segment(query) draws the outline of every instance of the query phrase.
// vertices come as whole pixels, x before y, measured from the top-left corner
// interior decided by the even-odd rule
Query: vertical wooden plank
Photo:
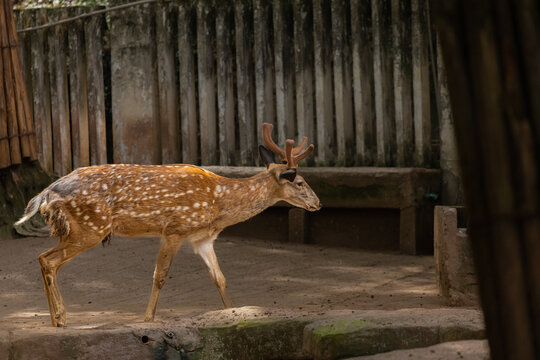
[[[351,77],[352,79],[350,48],[349,43],[350,38],[347,22],[348,7],[346,0],[332,0],[332,30],[333,52],[334,88],[337,149],[337,156],[336,163],[341,166],[348,165],[352,165],[353,161],[354,145],[353,114],[352,109],[352,88]]]
[[[52,119],[53,147],[54,163],[54,172],[60,176],[65,175],[71,171],[71,148],[67,77],[65,39],[66,41],[66,26],[60,25],[49,29],[48,34],[50,82],[51,97]],[[49,20],[65,18],[66,14],[64,9],[54,9],[49,12]]]
[[[236,146],[235,133],[235,109],[234,86],[234,58],[232,33],[234,28],[234,21],[232,8],[228,2],[218,2],[216,10],[216,41],[217,69],[217,89],[218,111],[219,141],[220,165],[235,165],[235,150]]]
[[[32,33],[18,33],[19,43],[19,51],[27,94],[32,94],[31,62],[31,52],[30,48]],[[14,11],[17,28],[27,28],[33,26],[33,19],[35,15],[35,10],[28,9],[23,11]],[[32,123],[33,105],[31,101],[29,101],[28,106],[31,119],[30,123]]]
[[[297,125],[299,138],[306,136],[311,142],[315,141],[314,136],[314,66],[313,53],[314,55],[313,42],[313,14],[312,2],[308,0],[296,0],[294,3],[294,36],[295,56],[296,102]],[[311,157],[305,160],[310,164],[315,161]]]
[[[413,133],[413,121],[411,89],[411,75],[412,69],[411,64],[410,31],[410,0],[392,0],[391,6],[392,22],[392,36],[394,53],[393,60],[394,93],[395,103],[396,139],[397,144],[396,155],[396,164],[399,166],[409,166],[413,165],[414,140]]]
[[[315,82],[315,103],[317,138],[317,145],[315,149],[317,155],[316,159],[317,165],[332,165],[334,160],[333,158],[335,143],[333,113],[333,98],[332,71],[332,47],[330,5],[328,0],[313,0],[314,52]]]
[[[201,164],[206,165],[210,165],[217,164],[218,158],[217,147],[216,100],[216,82],[214,48],[215,30],[214,18],[215,14],[213,10],[211,0],[201,0],[197,2],[197,45],[198,73],[199,107],[201,143]]]
[[[35,159],[35,145],[32,122],[24,78],[22,65],[20,57],[18,40],[13,16],[12,1],[3,1],[4,8],[7,34],[9,55],[11,58],[12,74],[12,78],[14,89],[15,104],[17,113],[16,114],[18,125],[18,135],[20,139],[21,149],[22,156]]]
[[[235,3],[236,56],[237,78],[237,94],[240,143],[240,161],[242,165],[253,165],[255,160],[256,148],[255,114],[254,111],[254,89],[252,49],[253,48],[252,29],[252,9],[249,1],[242,0]]]
[[[412,61],[413,69],[412,73],[413,89],[414,125],[415,150],[414,157],[416,166],[429,166],[431,158],[431,121],[430,117],[429,68],[427,30],[427,21],[426,0],[411,0],[412,44]]]
[[[87,92],[86,74],[87,70],[84,37],[84,29],[82,20],[70,24],[68,31],[68,40],[70,64],[70,74],[69,78],[70,86],[70,103],[71,127],[71,133],[73,164],[73,168],[88,166],[90,163],[89,148],[88,125],[88,115]],[[70,12],[70,16],[75,16],[83,12],[83,8],[73,8]]]
[[[352,50],[353,72],[353,86],[356,145],[356,164],[364,166],[368,166],[373,164],[376,154],[375,113],[373,99],[373,46],[371,12],[371,6],[370,2],[361,0],[352,0],[350,4],[351,10],[351,34]]]
[[[10,150],[11,164],[17,164],[21,163],[21,158],[19,134],[19,128],[17,120],[17,110],[15,96],[15,89],[13,75],[13,68],[7,32],[7,18],[3,2],[0,6],[0,23],[6,28],[0,31],[0,48],[3,65],[1,71],[3,71],[4,93],[5,99],[0,99],[7,104],[6,105],[7,114],[6,115]]]
[[[85,28],[87,72],[88,96],[88,122],[89,132],[90,158],[91,164],[107,164],[107,158],[106,126],[105,99],[103,69],[102,31],[105,19],[103,15],[91,16],[86,23]],[[126,122],[130,117],[126,116]],[[148,151],[149,149],[142,150],[140,151]]]
[[[7,103],[5,99],[1,97],[0,102],[0,169],[7,167],[11,165],[11,158],[10,154],[11,152],[9,141],[8,123],[7,114]],[[4,69],[3,53],[0,53],[0,89],[0,94],[7,95],[6,89],[4,85],[4,73],[1,69]]]
[[[294,93],[294,67],[293,30],[292,17],[293,13],[291,4],[285,0],[273,0],[273,7],[274,50],[275,60],[276,92],[277,135],[277,140],[278,144],[284,144],[286,139],[295,137],[295,122]]]
[[[161,132],[161,147],[162,163],[176,163],[180,161],[180,136],[177,102],[178,97],[177,90],[177,82],[175,64],[175,47],[173,44],[174,35],[173,30],[174,23],[173,18],[176,14],[176,7],[170,2],[159,2],[156,7],[156,27],[157,49],[157,60],[159,103],[159,113]]]
[[[275,124],[274,71],[272,29],[272,24],[271,3],[265,0],[253,0],[254,49],[255,75],[256,110],[257,126],[256,125],[258,144],[264,144],[262,132],[262,124],[265,123]]]
[[[32,87],[33,113],[38,149],[38,158],[41,165],[46,172],[53,173],[53,165],[52,136],[51,120],[50,93],[48,71],[48,63],[47,41],[46,30],[38,30],[33,35],[31,41],[31,65],[32,69],[31,72],[33,88]],[[36,10],[34,25],[40,25],[47,22],[46,8]]]
[[[178,28],[179,70],[181,123],[182,137],[182,161],[185,163],[192,163],[194,164],[198,162],[198,149],[199,145],[198,136],[198,127],[196,113],[196,98],[195,75],[196,71],[193,50],[195,43],[195,35],[192,30],[194,16],[191,2],[183,1],[178,4]]]
[[[153,164],[161,163],[161,145],[158,106],[159,101],[157,85],[155,30],[155,4],[143,4],[110,13],[111,65],[112,123],[114,162]],[[93,52],[87,47],[87,54],[93,54],[97,58],[92,61],[88,60],[88,65],[95,64],[95,77],[88,77],[88,82],[91,90],[93,78],[100,87],[102,79],[98,78],[97,74],[100,70],[97,57],[101,54],[100,48]],[[97,136],[95,141],[101,144],[106,144],[99,135],[102,128],[101,123],[102,116],[96,117],[95,122]],[[101,145],[96,149],[95,158],[97,162],[106,161],[106,155],[101,150]],[[127,0],[111,0],[109,5],[113,6],[128,2]],[[102,18],[96,18],[95,30],[99,31]],[[100,107],[100,95],[96,93],[96,108]],[[95,46],[100,46],[96,36]],[[91,136],[90,143],[94,143]],[[89,108],[93,102],[89,102]]]
[[[396,143],[395,134],[395,127],[393,95],[392,52],[390,36],[391,36],[390,17],[390,0],[372,0],[372,16],[373,30],[374,52],[374,79],[377,144],[377,165],[382,166],[390,166],[394,164]]]

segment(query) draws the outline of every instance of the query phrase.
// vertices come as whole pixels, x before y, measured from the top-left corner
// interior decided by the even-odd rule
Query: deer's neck
[[[217,219],[218,226],[222,228],[244,221],[258,214],[278,201],[275,195],[277,185],[269,172],[263,172],[250,178],[238,179],[220,179],[219,184],[216,188],[214,193],[219,211],[219,215]]]

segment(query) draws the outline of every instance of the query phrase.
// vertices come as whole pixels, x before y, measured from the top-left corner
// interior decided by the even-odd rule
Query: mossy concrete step
[[[480,311],[457,309],[409,309],[397,311],[332,312],[329,316],[313,318],[306,316],[294,318],[259,318],[230,323],[207,323],[203,326],[185,326],[189,319],[166,324],[132,324],[119,327],[86,329],[68,327],[63,329],[43,328],[38,331],[17,330],[0,334],[0,359],[100,359],[104,358],[127,359],[332,359],[372,354],[394,350],[428,346],[448,341],[480,339],[485,335]]]
[[[490,358],[487,340],[466,340],[460,341],[447,342],[427,347],[404,350],[399,350],[373,355],[350,358],[345,360],[400,360],[404,359],[427,360],[439,359],[442,360],[487,360]]]

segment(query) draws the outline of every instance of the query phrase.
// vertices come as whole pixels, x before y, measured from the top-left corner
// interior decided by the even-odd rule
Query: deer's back
[[[161,234],[168,229],[177,233],[192,232],[209,226],[216,216],[215,210],[215,189],[219,181],[219,176],[198,167],[189,165],[105,165],[80,168],[53,183],[48,189],[46,206],[42,209],[42,213],[62,211],[70,224],[74,223],[82,230],[105,236],[111,232],[129,236]]]

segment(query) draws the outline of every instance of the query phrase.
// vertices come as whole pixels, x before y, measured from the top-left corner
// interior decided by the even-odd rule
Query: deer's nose
[[[321,208],[322,208],[323,205],[321,201],[320,200],[318,205],[320,209]]]

